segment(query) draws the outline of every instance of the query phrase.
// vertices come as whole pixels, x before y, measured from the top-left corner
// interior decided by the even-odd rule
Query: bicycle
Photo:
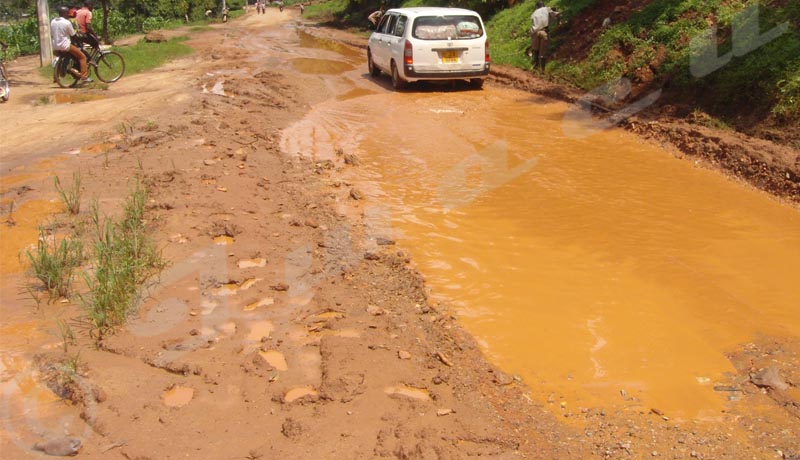
[[[0,54],[0,99],[3,103],[9,100],[10,92],[9,82],[5,65],[4,60]],[[4,51],[8,46],[4,43],[0,42],[0,45]]]
[[[112,83],[118,81],[123,75],[125,71],[125,61],[121,54],[115,51],[105,50],[98,47],[90,47],[91,52],[87,52],[85,48],[81,48],[87,57],[87,66],[94,69],[95,74],[100,81],[107,83]],[[78,69],[78,63],[71,55],[62,53],[56,60],[54,66],[54,80],[60,87],[65,88],[76,86],[80,80],[80,73]]]

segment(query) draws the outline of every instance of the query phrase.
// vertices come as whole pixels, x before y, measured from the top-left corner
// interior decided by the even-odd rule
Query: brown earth
[[[744,346],[733,358],[740,372],[724,390],[749,402],[711,422],[676,422],[660,411],[568,407],[529,398],[526,385],[487,363],[476,345],[443,306],[428,303],[423,280],[406,253],[388,238],[366,239],[360,196],[336,175],[346,165],[345,154],[323,164],[286,156],[277,145],[281,130],[302,117],[309,107],[329,96],[321,80],[294,72],[280,61],[297,37],[284,15],[249,16],[195,36],[188,43],[200,52],[147,74],[124,78],[96,100],[74,104],[32,104],[55,90],[36,76],[32,60],[11,69],[16,91],[7,107],[11,129],[2,142],[4,239],[26,224],[23,205],[56,197],[50,177],[82,170],[85,197],[98,197],[102,212],[115,214],[136,177],[149,186],[148,225],[169,264],[131,322],[95,347],[87,335],[77,300],[37,305],[18,290],[31,282],[12,268],[14,255],[3,254],[2,348],[22,351],[19,355],[3,354],[3,435],[0,446],[4,458],[39,458],[33,444],[65,434],[82,438],[81,459],[355,458],[450,459],[463,458],[799,458],[796,401],[798,351],[795,344],[769,340]],[[562,99],[575,97],[569,91],[502,69],[491,83],[509,82]],[[31,381],[43,381],[75,406],[30,404]],[[793,165],[795,188],[785,189],[758,164],[742,169],[744,177],[764,177],[764,187],[796,200],[797,164]],[[47,335],[56,317],[70,319],[79,341],[60,352],[61,339]],[[687,141],[704,157],[724,145],[703,130],[686,130]],[[632,121],[630,130],[647,127],[643,135],[675,138],[676,126]],[[770,386],[752,375],[773,365],[779,376]],[[64,231],[84,218],[52,217]],[[78,371],[65,379],[64,363],[77,355]],[[80,121],[87,128],[73,137],[63,133]],[[341,32],[316,30],[315,34],[339,37]],[[209,91],[222,81],[225,95]],[[750,146],[747,139],[729,138],[738,145]],[[789,160],[759,157],[761,162]]]

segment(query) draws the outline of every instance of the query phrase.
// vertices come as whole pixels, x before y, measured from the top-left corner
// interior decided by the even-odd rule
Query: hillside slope
[[[585,0],[581,1],[551,0],[547,4],[563,12],[562,21],[552,29],[551,60],[546,72],[549,77],[574,85],[584,90],[608,93],[604,101],[610,106],[627,104],[658,89],[664,90],[653,108],[701,124],[719,127],[731,127],[744,133],[776,141],[796,148],[800,145],[800,2],[785,0],[767,0],[760,2],[740,0]],[[492,40],[494,62],[530,69],[525,50],[528,44],[527,30],[536,0],[528,0],[500,11],[488,20],[487,27]],[[630,91],[616,83],[621,77],[630,81]],[[612,24],[604,29],[602,24],[607,17]]]

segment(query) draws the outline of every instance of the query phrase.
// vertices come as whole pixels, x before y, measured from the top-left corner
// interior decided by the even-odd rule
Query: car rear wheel
[[[396,62],[392,61],[391,68],[392,85],[395,90],[401,90],[406,87],[406,82],[400,77],[395,63]]]
[[[474,89],[478,89],[476,90],[482,89],[484,81],[485,80],[477,78],[475,79],[470,79],[470,86]]]
[[[377,77],[379,76],[381,72],[379,68],[374,64],[371,54],[370,50],[368,48],[368,66],[369,72],[372,77]]]

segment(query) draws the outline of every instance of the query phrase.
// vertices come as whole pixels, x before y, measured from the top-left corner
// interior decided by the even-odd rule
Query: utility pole
[[[39,30],[40,52],[40,66],[50,65],[53,58],[52,44],[51,40],[49,14],[49,9],[48,0],[37,0],[37,11]]]

